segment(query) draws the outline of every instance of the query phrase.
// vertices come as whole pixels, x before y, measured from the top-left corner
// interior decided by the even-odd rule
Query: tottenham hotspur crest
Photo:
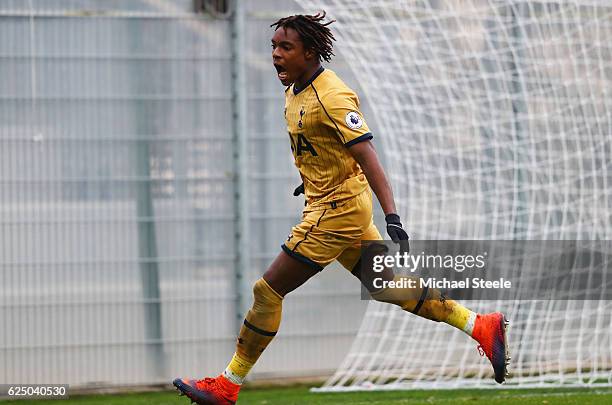
[[[363,123],[363,121],[361,117],[358,113],[354,111],[349,111],[351,112],[348,112],[345,118],[346,123],[349,128],[354,129],[358,129],[362,127]]]

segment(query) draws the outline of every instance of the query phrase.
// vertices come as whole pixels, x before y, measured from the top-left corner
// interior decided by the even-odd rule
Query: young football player
[[[387,232],[391,239],[406,248],[408,237],[398,216],[391,187],[371,141],[373,137],[360,111],[358,97],[333,71],[322,66],[321,61],[329,62],[333,54],[332,43],[334,39],[323,14],[313,15],[295,15],[280,19],[271,25],[275,29],[271,42],[273,63],[280,81],[285,87],[285,116],[293,157],[304,183],[293,194],[305,193],[307,203],[300,223],[293,227],[279,254],[262,277],[253,286],[254,300],[238,336],[236,350],[225,371],[215,378],[196,380],[178,378],[172,383],[183,393],[199,405],[235,404],[242,383],[262,353],[273,339],[280,327],[283,298],[335,260],[363,281],[360,257],[362,240],[382,240],[381,236],[373,222],[372,207],[372,190],[378,199],[385,215]],[[507,323],[502,313],[477,314],[432,289],[415,289],[411,291],[369,288],[373,299],[394,304],[411,313],[456,327],[475,339],[493,365],[496,381],[502,383],[505,379],[508,356],[505,331]]]

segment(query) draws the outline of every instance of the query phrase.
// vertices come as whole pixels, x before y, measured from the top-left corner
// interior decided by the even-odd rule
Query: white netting
[[[379,134],[377,144],[382,146],[402,217],[413,239],[612,239],[612,5],[609,1],[431,0],[378,1],[313,0],[305,3],[308,12],[323,8],[338,22],[332,26],[341,52],[347,58],[375,114]],[[392,306],[371,302],[358,336],[343,364],[326,384],[325,389],[494,386],[489,363],[478,357],[474,343],[453,328],[411,316]],[[612,385],[612,303],[608,301],[573,301],[509,301],[468,303],[479,312],[502,308],[511,320],[512,386]]]

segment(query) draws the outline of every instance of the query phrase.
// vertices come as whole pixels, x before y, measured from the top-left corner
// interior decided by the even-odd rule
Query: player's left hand
[[[409,236],[403,228],[401,223],[400,218],[397,214],[394,213],[386,215],[385,220],[387,224],[387,232],[394,243],[399,243],[400,247],[400,252],[404,253],[409,253]]]
[[[293,193],[294,196],[298,196],[305,193],[304,187],[304,183],[303,182],[300,186],[296,187]]]

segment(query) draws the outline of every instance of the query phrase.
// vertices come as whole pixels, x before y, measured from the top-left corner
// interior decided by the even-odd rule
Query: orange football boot
[[[232,405],[236,404],[239,391],[241,386],[233,383],[227,379],[222,374],[215,378],[205,378],[201,380],[193,380],[177,378],[173,381],[173,385],[180,391],[180,395],[185,395],[194,402],[200,405]]]
[[[486,355],[493,367],[495,376],[495,381],[500,384],[504,382],[508,372],[507,368],[511,359],[509,355],[506,333],[509,322],[502,313],[497,312],[488,314],[477,314],[476,320],[473,329],[472,336],[479,344],[478,349],[481,355]]]

